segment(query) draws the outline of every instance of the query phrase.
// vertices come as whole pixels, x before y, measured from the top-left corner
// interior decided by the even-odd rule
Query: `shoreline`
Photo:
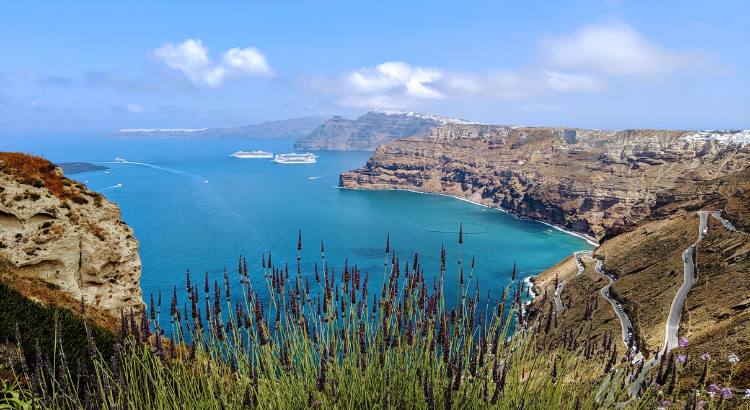
[[[497,207],[473,201],[469,199],[456,196],[444,193],[438,193],[419,191],[411,189],[399,188],[380,188],[370,189],[343,187],[338,186],[339,189],[357,190],[364,191],[403,191],[426,195],[436,195],[448,197],[505,213],[514,217],[520,220],[527,220],[541,223],[566,234],[574,236],[584,240],[585,241],[596,249],[600,246],[600,243],[594,238],[588,235],[566,229],[549,222],[522,216],[510,210],[505,209],[501,207]]]
[[[529,289],[529,294],[530,300],[525,303],[529,304],[534,300],[539,296],[536,292],[536,286],[534,282],[535,275],[529,275],[531,276],[526,276],[523,280],[523,281]]]

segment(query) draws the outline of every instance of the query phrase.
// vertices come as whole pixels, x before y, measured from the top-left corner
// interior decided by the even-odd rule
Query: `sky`
[[[690,129],[750,129],[750,1],[731,1],[493,1],[438,1],[176,2],[102,2],[1,2],[0,7],[0,134],[110,133],[122,128],[193,128],[245,125],[269,120],[340,115],[353,118],[371,109],[394,109],[445,115],[487,123],[614,129],[637,128]]]

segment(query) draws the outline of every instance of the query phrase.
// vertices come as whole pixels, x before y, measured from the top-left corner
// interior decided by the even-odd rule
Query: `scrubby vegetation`
[[[625,362],[629,355],[620,356],[612,340],[594,343],[587,335],[572,334],[563,346],[546,337],[558,322],[552,313],[532,322],[524,310],[523,283],[515,281],[500,295],[482,294],[473,275],[474,261],[465,265],[460,258],[461,233],[455,268],[459,283],[445,283],[448,265],[444,248],[441,252],[441,269],[433,275],[423,271],[419,255],[403,260],[392,253],[386,240],[382,272],[365,273],[347,262],[335,268],[327,264],[322,242],[320,260],[308,269],[302,269],[300,235],[296,266],[277,265],[269,252],[256,271],[241,257],[235,273],[225,272],[223,283],[196,280],[188,271],[185,289],[172,289],[169,318],[160,317],[161,296],[151,299],[148,310],[123,312],[111,352],[101,347],[94,327],[79,321],[76,329],[68,329],[60,314],[50,326],[52,348],[27,350],[40,336],[31,331],[14,336],[27,360],[17,374],[24,385],[17,390],[19,400],[32,400],[36,408],[172,409],[313,408],[481,409],[485,408],[532,409],[646,408],[667,407],[678,400],[690,408],[725,408],[740,402],[699,385],[687,392],[675,387],[681,367],[674,357],[660,366],[653,384],[647,382],[636,400],[627,391],[639,368]],[[69,366],[72,356],[86,349],[88,359],[75,371]],[[446,300],[443,290],[448,285],[460,289],[458,300]],[[382,288],[368,288],[370,274],[383,275]]]
[[[85,191],[85,187],[66,178],[60,173],[56,172],[56,165],[43,158],[22,153],[8,152],[0,152],[0,161],[5,163],[5,172],[12,172],[20,182],[38,188],[47,188],[50,193],[62,199],[69,199],[78,204],[87,204],[88,200],[80,194],[92,196],[100,207],[101,195],[97,193]],[[41,198],[36,194],[31,194],[34,195],[31,199],[35,201]],[[13,199],[19,201],[24,198]]]
[[[64,178],[54,173],[55,167],[52,163],[40,157],[30,155],[22,153],[4,152],[0,152],[0,161],[4,162],[24,181],[29,185],[40,187],[47,187],[54,195],[61,196],[65,193],[63,182]]]
[[[63,349],[71,367],[71,371],[77,371],[78,363],[88,360],[89,352],[86,348],[89,338],[87,334],[87,324],[81,316],[67,309],[45,306],[30,300],[4,282],[0,281],[0,342],[9,341],[19,346],[24,357],[31,358],[35,357],[38,351],[48,354],[54,351],[56,344]],[[112,332],[88,322],[88,327],[93,342],[97,350],[107,356],[111,355],[115,337]],[[56,332],[61,338],[62,344],[56,339]]]

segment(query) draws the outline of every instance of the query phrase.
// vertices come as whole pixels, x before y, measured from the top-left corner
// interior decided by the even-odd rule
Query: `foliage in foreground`
[[[613,343],[593,344],[587,336],[558,347],[545,337],[556,321],[552,315],[540,322],[529,322],[523,307],[523,283],[515,282],[498,297],[482,296],[473,274],[474,261],[464,269],[460,256],[462,237],[459,233],[456,285],[446,283],[446,252],[441,250],[441,270],[433,277],[426,277],[417,254],[405,262],[392,253],[387,240],[380,289],[368,289],[369,275],[346,263],[338,273],[327,265],[322,242],[320,263],[304,274],[301,265],[301,237],[298,242],[296,274],[290,274],[288,267],[275,265],[270,254],[263,257],[260,274],[250,274],[246,260],[241,258],[237,268],[240,286],[232,288],[227,273],[222,284],[187,279],[187,301],[180,305],[177,288],[173,292],[168,323],[159,317],[160,298],[141,314],[122,313],[119,335],[111,355],[102,354],[91,336],[86,343],[90,359],[77,373],[69,370],[65,349],[61,349],[60,325],[55,325],[54,347],[49,351],[37,350],[30,366],[19,372],[29,388],[19,399],[34,399],[34,405],[41,408],[168,409],[277,408],[363,408],[472,409],[476,408],[579,409],[613,407],[619,403],[636,408],[653,408],[677,397],[667,397],[662,390],[647,388],[639,400],[629,400],[628,386],[634,376],[620,361]],[[459,300],[445,301],[443,286],[458,286]],[[707,407],[720,408],[726,404],[722,399],[708,402]],[[696,406],[698,402],[690,396],[687,406]],[[165,328],[171,331],[171,340],[163,337]],[[233,299],[230,289],[242,289]],[[514,337],[509,337],[510,325],[515,325]]]
[[[69,310],[40,304],[26,298],[22,294],[0,280],[0,341],[13,341],[19,346],[23,355],[28,358],[34,357],[37,351],[50,352],[54,350],[56,343],[55,329],[61,334],[65,336],[62,345],[72,371],[76,372],[78,363],[86,359],[88,352],[86,348],[88,338],[84,319]],[[105,356],[110,357],[115,340],[115,335],[111,331],[89,323],[89,329],[97,349]],[[23,339],[17,336],[24,334]]]

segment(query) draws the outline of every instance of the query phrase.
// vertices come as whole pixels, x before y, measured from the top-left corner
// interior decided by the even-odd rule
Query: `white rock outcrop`
[[[142,293],[140,286],[141,262],[138,252],[138,243],[131,228],[122,221],[119,207],[77,182],[63,177],[61,170],[50,165],[48,176],[25,175],[0,157],[0,278],[27,295],[44,303],[55,301],[46,300],[29,289],[46,287],[45,295],[54,294],[68,300],[84,300],[85,304],[113,317],[118,317],[120,310],[143,306]],[[61,184],[54,192],[45,185],[53,182]]]

